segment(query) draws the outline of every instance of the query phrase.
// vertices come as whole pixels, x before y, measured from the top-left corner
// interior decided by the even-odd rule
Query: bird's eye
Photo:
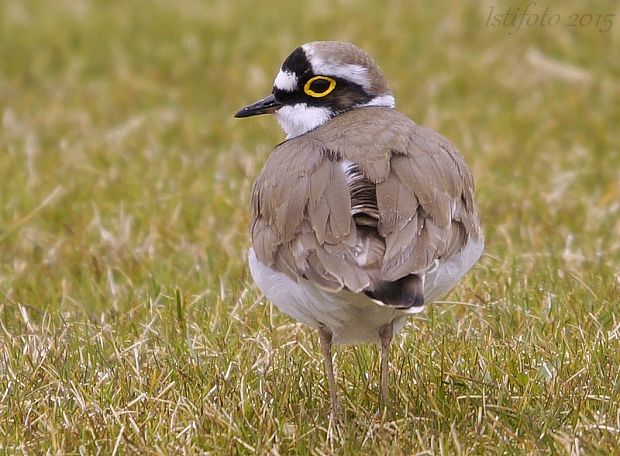
[[[305,83],[304,88],[304,92],[309,96],[318,98],[326,96],[334,90],[336,86],[336,82],[334,79],[324,76],[314,76]]]

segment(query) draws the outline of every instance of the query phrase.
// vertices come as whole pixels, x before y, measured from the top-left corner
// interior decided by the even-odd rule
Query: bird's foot
[[[373,418],[375,421],[382,422],[387,417],[388,413],[387,407],[383,407],[383,406],[374,414]]]
[[[343,413],[340,405],[339,402],[338,403],[332,404],[329,415],[329,418],[330,422],[338,422],[342,420]]]

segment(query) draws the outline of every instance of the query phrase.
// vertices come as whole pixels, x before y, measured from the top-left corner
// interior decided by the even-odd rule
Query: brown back
[[[320,286],[334,291],[344,288],[357,292],[374,290],[378,283],[397,280],[410,274],[421,274],[433,266],[436,259],[446,259],[460,252],[469,237],[480,238],[480,231],[472,176],[463,158],[447,139],[427,128],[417,125],[393,109],[382,107],[366,107],[352,110],[335,117],[319,128],[278,145],[269,157],[254,184],[252,195],[252,243],[259,261],[296,279],[304,277]]]

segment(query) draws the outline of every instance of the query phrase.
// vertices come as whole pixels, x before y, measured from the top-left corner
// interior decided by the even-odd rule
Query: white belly
[[[274,270],[259,262],[256,257],[254,251],[249,249],[249,266],[254,281],[267,298],[283,312],[295,319],[314,328],[325,326],[331,330],[334,343],[349,344],[367,341],[376,341],[381,327],[394,319],[394,333],[399,332],[404,327],[406,315],[423,311],[423,306],[403,310],[381,304],[362,293],[355,293],[345,290],[333,293],[319,288],[308,280],[300,279],[296,282],[283,273]],[[444,263],[439,263],[424,276],[424,287],[425,303],[431,303],[447,293],[473,265],[480,257],[483,247],[483,241],[474,242],[470,241],[460,254]]]

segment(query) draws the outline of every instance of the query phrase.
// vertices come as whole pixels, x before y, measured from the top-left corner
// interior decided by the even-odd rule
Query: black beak
[[[234,116],[236,118],[242,118],[249,117],[257,115],[266,114],[270,114],[274,112],[282,106],[282,104],[275,100],[274,94],[272,94],[250,105],[243,108],[237,112]]]

